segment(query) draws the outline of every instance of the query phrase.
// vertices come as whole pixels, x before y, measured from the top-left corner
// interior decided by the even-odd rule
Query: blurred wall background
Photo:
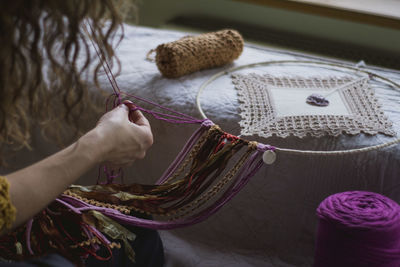
[[[347,59],[353,61],[364,60],[368,63],[400,69],[400,19],[371,16],[343,11],[336,12],[332,17],[331,10],[316,11],[306,5],[302,7],[297,1],[280,0],[147,0],[138,1],[139,13],[139,24],[145,26],[178,29],[197,32],[207,31],[230,27],[237,29],[242,33],[247,41],[252,41],[280,47]],[[290,8],[294,3],[298,8]],[[385,0],[380,1],[384,5]]]

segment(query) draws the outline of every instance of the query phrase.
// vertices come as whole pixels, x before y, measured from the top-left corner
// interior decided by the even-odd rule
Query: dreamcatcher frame
[[[400,84],[397,83],[385,77],[370,71],[343,64],[322,62],[323,61],[301,60],[281,60],[277,61],[267,61],[243,65],[219,72],[215,74],[206,81],[199,87],[196,98],[196,106],[202,118],[207,119],[208,118],[201,106],[201,97],[204,89],[217,79],[225,75],[229,75],[235,72],[243,69],[256,67],[276,65],[295,64],[316,65],[329,67],[333,70],[338,69],[342,69],[353,71],[353,73],[360,73],[367,74],[370,79],[378,79],[396,88],[400,92]],[[379,144],[371,146],[360,148],[342,150],[324,151],[303,150],[275,147],[275,152],[280,153],[299,154],[308,155],[327,156],[362,153],[377,150],[400,143],[400,137],[393,140]]]

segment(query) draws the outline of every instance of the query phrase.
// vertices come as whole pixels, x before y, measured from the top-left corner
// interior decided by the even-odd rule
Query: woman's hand
[[[82,138],[91,142],[94,147],[93,149],[96,150],[99,163],[104,163],[113,167],[119,167],[132,164],[135,160],[144,158],[147,150],[153,143],[153,138],[149,122],[140,111],[137,110],[129,114],[129,110],[126,104],[122,104],[104,115],[99,121],[96,127]]]
[[[102,117],[96,127],[83,136],[75,143],[51,156],[23,169],[6,175],[6,177],[9,181],[11,202],[17,209],[17,214],[14,226],[20,225],[45,207],[83,174],[100,163],[105,162],[111,167],[119,167],[130,164],[137,159],[144,158],[147,149],[152,145],[153,139],[149,123],[145,117],[138,111],[131,112],[129,119],[129,111],[124,103]]]

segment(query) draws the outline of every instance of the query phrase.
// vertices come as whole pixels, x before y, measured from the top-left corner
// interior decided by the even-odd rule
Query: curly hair
[[[0,148],[5,144],[15,147],[29,147],[32,129],[38,125],[44,133],[54,130],[58,131],[67,125],[74,129],[74,136],[80,133],[81,115],[91,109],[96,110],[95,105],[91,104],[85,80],[89,79],[89,73],[93,72],[93,79],[98,87],[97,77],[101,67],[89,45],[88,35],[83,26],[89,22],[92,28],[90,35],[102,45],[101,56],[108,61],[116,60],[114,53],[116,32],[122,25],[123,16],[119,10],[131,10],[120,6],[128,4],[121,0],[13,0],[3,4],[0,10],[0,126]]]

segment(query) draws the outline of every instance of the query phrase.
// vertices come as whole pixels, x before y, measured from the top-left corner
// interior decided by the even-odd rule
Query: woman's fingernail
[[[130,102],[125,102],[124,100],[123,104],[127,106],[129,109],[129,110],[136,109],[136,107],[133,103],[129,101]]]
[[[133,106],[133,102],[129,100],[125,100],[124,99],[123,104],[132,104]]]

